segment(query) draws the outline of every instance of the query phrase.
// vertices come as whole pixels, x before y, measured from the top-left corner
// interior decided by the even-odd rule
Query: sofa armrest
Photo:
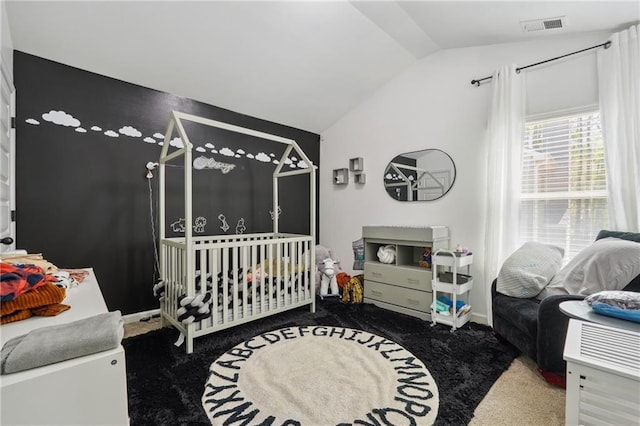
[[[564,346],[569,321],[569,317],[560,311],[559,306],[562,302],[573,300],[583,300],[585,296],[575,295],[554,295],[545,298],[540,303],[538,314],[537,360],[538,366],[545,371],[560,374],[564,374],[566,370],[566,363],[563,358]]]

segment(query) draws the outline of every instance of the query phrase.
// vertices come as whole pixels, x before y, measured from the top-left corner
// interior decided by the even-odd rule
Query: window
[[[604,152],[599,111],[592,109],[527,120],[522,155],[522,177],[519,238],[521,243],[535,241],[557,245],[565,249],[565,263],[575,256],[579,251],[593,242],[599,230],[607,228],[608,216]]]

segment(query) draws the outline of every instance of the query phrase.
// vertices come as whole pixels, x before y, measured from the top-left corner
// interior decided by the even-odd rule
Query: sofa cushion
[[[503,318],[518,330],[531,338],[535,341],[537,334],[538,312],[539,306],[538,302],[535,298],[531,299],[515,298],[496,293],[492,301],[492,307],[494,318],[498,317]],[[501,332],[495,324],[494,326],[499,333]],[[503,336],[508,339],[509,336]]]
[[[588,295],[605,290],[620,290],[624,288],[640,274],[640,243],[611,237],[607,237],[598,240],[579,252],[572,260],[555,275],[549,284],[537,297],[541,299],[551,295],[561,294]]]
[[[561,269],[564,249],[548,244],[536,242],[526,242],[505,260],[499,272],[496,289],[500,294],[521,298],[531,298],[537,295],[545,288],[552,278]]]

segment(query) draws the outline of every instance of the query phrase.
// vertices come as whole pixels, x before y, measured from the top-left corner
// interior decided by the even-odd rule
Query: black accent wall
[[[171,111],[176,110],[294,139],[314,164],[319,167],[319,135],[82,70],[17,51],[14,55],[14,75],[16,90],[16,181],[17,247],[42,255],[60,268],[93,267],[109,309],[132,313],[157,308],[158,304],[151,291],[158,274],[155,267],[152,222],[157,236],[158,170],[147,180],[145,164],[159,161],[161,146]],[[168,203],[167,224],[174,235],[181,235],[181,226],[194,226],[194,235],[214,235],[271,231],[272,173],[285,145],[197,125],[188,125],[187,133],[195,148],[194,158],[201,156],[212,162],[233,165],[228,174],[215,167],[194,171],[193,215],[199,222],[184,224],[181,162],[168,166]],[[280,180],[280,231],[309,233],[309,176],[301,175]],[[304,167],[294,155],[284,170]]]

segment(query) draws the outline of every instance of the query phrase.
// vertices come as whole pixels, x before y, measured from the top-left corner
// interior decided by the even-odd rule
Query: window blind
[[[608,226],[608,215],[604,153],[599,111],[591,110],[527,121],[523,140],[519,238],[521,243],[535,241],[557,245],[565,249],[565,264],[582,249],[592,243],[599,231]]]

